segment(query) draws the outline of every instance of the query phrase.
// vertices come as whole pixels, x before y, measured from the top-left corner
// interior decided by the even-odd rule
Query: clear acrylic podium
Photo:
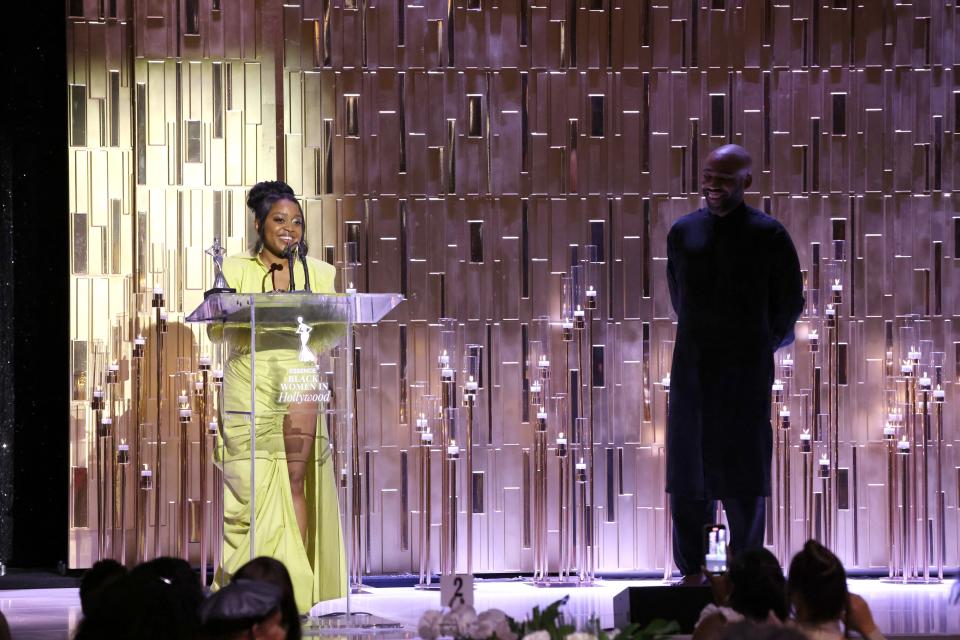
[[[271,555],[283,561],[293,578],[299,606],[345,595],[348,625],[351,590],[359,584],[360,568],[357,564],[360,526],[359,491],[359,427],[355,408],[357,380],[353,325],[376,323],[404,299],[398,294],[316,294],[296,292],[250,294],[220,293],[212,294],[186,318],[188,322],[207,323],[211,341],[220,345],[223,380],[219,406],[218,446],[214,456],[223,478],[223,536],[218,568],[218,582],[257,555]],[[302,488],[303,502],[294,498]]]

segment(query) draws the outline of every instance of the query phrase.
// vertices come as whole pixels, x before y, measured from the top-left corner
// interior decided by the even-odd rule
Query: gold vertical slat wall
[[[243,250],[251,234],[244,193],[255,181],[281,177],[304,199],[312,253],[341,261],[343,240],[358,241],[360,265],[352,275],[360,292],[402,291],[409,299],[387,321],[360,334],[364,553],[369,572],[409,571],[419,566],[415,435],[407,421],[414,384],[437,388],[438,317],[460,319],[460,342],[482,345],[485,374],[477,410],[475,570],[531,570],[528,463],[533,437],[525,401],[524,338],[541,315],[560,320],[560,275],[593,244],[600,301],[593,342],[604,382],[596,387],[596,537],[598,570],[662,570],[666,529],[663,509],[664,377],[668,372],[674,325],[664,278],[666,232],[674,219],[699,206],[699,171],[708,149],[729,141],[746,145],[756,160],[748,201],[780,218],[794,237],[809,284],[836,264],[846,289],[839,330],[847,370],[838,390],[843,502],[837,520],[837,549],[848,567],[886,567],[888,548],[886,451],[883,435],[890,350],[899,351],[900,326],[913,326],[943,358],[947,408],[956,406],[960,333],[955,327],[960,243],[956,145],[960,122],[960,85],[955,83],[960,12],[954,2],[773,2],[769,0],[305,0],[301,1],[149,0],[107,16],[113,3],[70,1],[69,41],[73,368],[71,566],[88,564],[95,521],[89,400],[101,350],[122,365],[121,428],[129,430],[129,346],[135,330],[150,336],[150,311],[135,294],[163,286],[172,316],[168,372],[210,350],[203,334],[178,325],[211,281],[204,248],[219,234],[231,253]],[[958,562],[956,412],[946,411],[944,458],[946,560]],[[798,380],[813,379],[807,335],[822,322],[810,303],[792,350]],[[556,560],[556,514],[551,506],[549,545]],[[802,525],[794,514],[792,548],[802,543]],[[554,335],[550,357],[562,361],[564,344]],[[787,400],[800,416],[799,390]],[[794,470],[801,468],[794,428]],[[793,477],[794,506],[802,503]]]

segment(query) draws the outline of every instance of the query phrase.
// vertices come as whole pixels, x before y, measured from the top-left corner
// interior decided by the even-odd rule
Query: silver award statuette
[[[235,293],[236,289],[230,287],[222,272],[223,257],[226,251],[221,244],[219,236],[215,236],[213,245],[204,251],[213,258],[215,278],[213,287],[205,292],[204,296],[205,298],[213,294],[220,293]]]

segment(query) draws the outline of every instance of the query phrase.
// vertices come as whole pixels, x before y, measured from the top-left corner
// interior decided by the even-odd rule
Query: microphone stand
[[[289,291],[296,291],[294,270],[295,258],[295,247],[288,246],[284,253],[287,259],[290,277],[289,280]]]
[[[304,290],[308,293],[312,292],[309,273],[306,256],[303,243],[302,242],[297,245],[297,254],[304,270]]]

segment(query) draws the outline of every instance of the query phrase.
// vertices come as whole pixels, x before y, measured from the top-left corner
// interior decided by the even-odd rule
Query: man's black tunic
[[[686,498],[706,499],[770,495],[771,434],[771,387],[774,377],[773,352],[793,341],[793,327],[803,308],[802,280],[796,250],[785,228],[773,218],[742,203],[722,218],[702,208],[679,219],[668,233],[668,278],[672,304],[679,320],[672,364],[667,439],[667,492]]]

